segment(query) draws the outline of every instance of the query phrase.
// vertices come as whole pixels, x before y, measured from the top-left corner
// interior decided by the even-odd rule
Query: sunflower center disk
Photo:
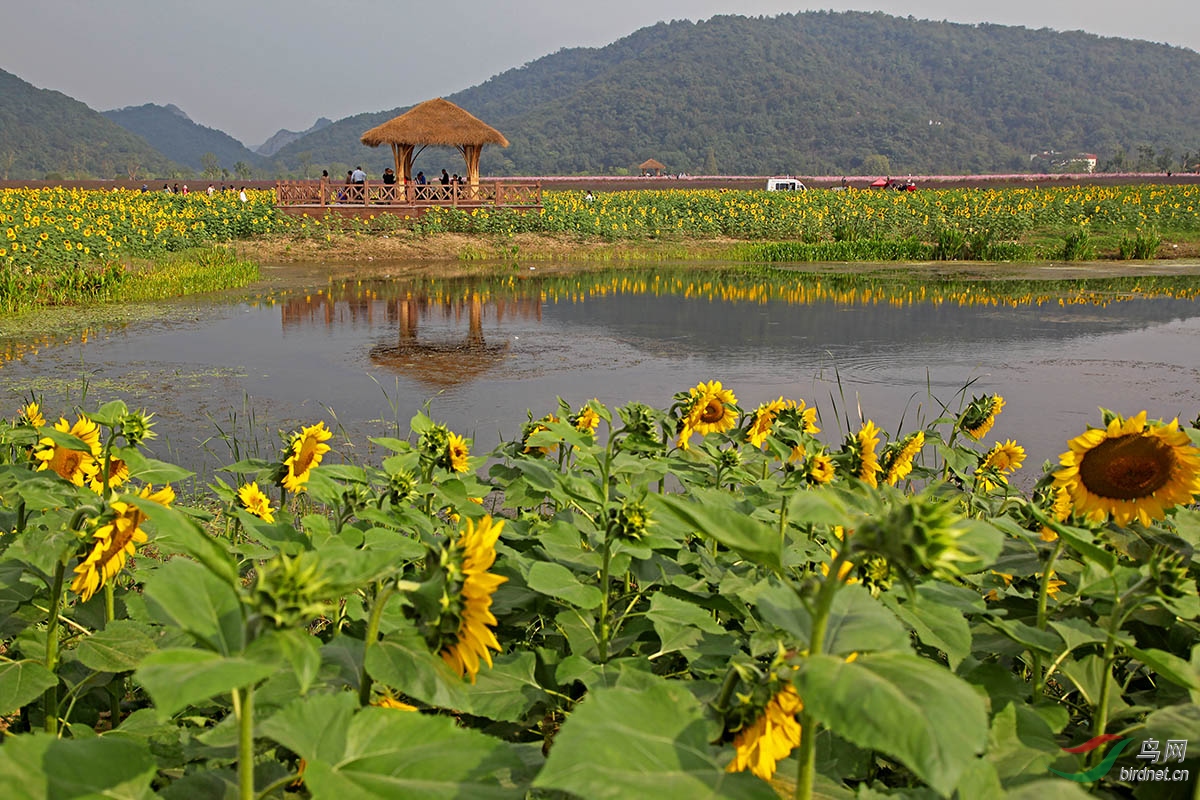
[[[1133,434],[1105,441],[1091,450],[1083,457],[1079,472],[1082,483],[1092,494],[1113,499],[1128,500],[1148,497],[1169,482],[1176,462],[1171,447],[1155,438]]]
[[[704,423],[712,424],[721,421],[725,414],[725,410],[723,404],[717,400],[710,400],[705,406],[700,416],[700,420]]]

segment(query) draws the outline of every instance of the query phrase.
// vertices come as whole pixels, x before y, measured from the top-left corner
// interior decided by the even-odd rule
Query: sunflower
[[[1054,498],[1051,508],[1051,513],[1056,521],[1065,522],[1070,516],[1072,512],[1072,501],[1070,492],[1062,486],[1054,486]],[[1048,526],[1043,526],[1040,532],[1040,540],[1047,542],[1055,542],[1058,538],[1057,533]]]
[[[325,453],[329,452],[331,448],[323,443],[332,437],[332,433],[327,429],[322,421],[312,426],[304,427],[299,433],[294,435],[287,450],[290,454],[284,462],[285,473],[281,483],[284,489],[295,492],[301,490],[310,477],[311,470],[320,464]]]
[[[129,468],[125,461],[115,458],[110,458],[108,464],[108,488],[114,488],[119,487],[129,479]],[[104,478],[102,465],[98,460],[96,474],[88,481],[89,488],[98,494],[104,493]]]
[[[853,472],[854,476],[873,487],[878,485],[879,464],[877,459],[876,450],[879,440],[880,429],[869,419],[863,426],[850,445],[851,450],[855,456],[856,466]]]
[[[74,569],[75,577],[70,588],[81,595],[81,600],[86,602],[108,581],[112,579],[125,565],[127,556],[135,554],[136,545],[146,541],[147,537],[141,526],[147,518],[146,514],[134,504],[115,500],[110,506],[114,515],[111,520],[97,527],[92,536],[95,543],[89,555]],[[175,493],[169,485],[155,492],[147,485],[136,495],[168,507],[175,500]]]
[[[894,485],[911,473],[913,466],[913,461],[923,448],[925,439],[924,431],[917,431],[889,447],[885,452],[882,470],[884,474],[885,484]]]
[[[274,511],[271,507],[269,497],[263,493],[256,482],[250,482],[242,485],[238,490],[237,495],[241,506],[251,514],[269,523],[274,522]]]
[[[448,435],[445,456],[445,460],[448,468],[456,472],[466,472],[469,468],[469,446],[466,439],[450,431]]]
[[[802,433],[816,433],[821,430],[816,424],[816,407],[806,407],[805,401],[786,400],[781,397],[776,400],[761,404],[756,410],[746,433],[746,439],[755,447],[762,448],[768,435],[772,433],[777,425],[793,428]],[[787,442],[796,445],[792,441]]]
[[[1070,449],[1060,456],[1061,469],[1054,473],[1054,486],[1070,493],[1073,512],[1099,523],[1110,517],[1123,526],[1135,518],[1147,525],[1154,519],[1163,519],[1167,510],[1177,505],[1190,503],[1200,491],[1200,452],[1180,428],[1177,419],[1168,424],[1146,421],[1146,411],[1126,419],[1114,414],[1106,428],[1091,429],[1067,443]]]
[[[764,445],[766,438],[771,432],[776,416],[789,402],[794,405],[794,401],[785,401],[781,396],[779,399],[765,403],[759,405],[755,412],[750,426],[746,435],[746,439],[752,446],[760,448]]]
[[[547,424],[551,422],[558,422],[556,415],[550,414],[537,421],[526,424],[522,444],[522,453],[530,455],[535,454],[542,456],[547,456],[555,452],[559,448],[557,444],[531,446],[528,442],[531,437],[540,432],[549,430]]]
[[[411,712],[418,711],[417,707],[408,704],[396,699],[389,694],[385,694],[375,700],[372,705],[379,707]]]
[[[1002,443],[998,442],[987,452],[975,473],[976,480],[985,491],[991,491],[995,486],[995,480],[1004,481],[1004,477],[1011,474],[1021,467],[1025,458],[1025,449],[1010,439]]]
[[[807,480],[811,483],[821,485],[830,483],[836,475],[834,460],[826,452],[818,452],[808,457],[805,463]]]
[[[801,727],[796,717],[803,709],[803,702],[791,684],[785,684],[782,689],[773,696],[755,722],[737,733],[733,743],[735,750],[734,760],[727,766],[726,772],[739,772],[748,769],[760,779],[769,780],[774,774],[777,762],[787,757],[800,742]]]
[[[26,425],[36,428],[44,427],[46,423],[44,416],[41,414],[38,402],[31,402],[22,407],[19,413],[17,424]]]
[[[504,521],[493,522],[491,515],[485,515],[477,525],[469,518],[452,550],[452,556],[461,554],[461,607],[456,639],[441,648],[441,657],[461,676],[467,675],[473,684],[478,671],[480,658],[492,665],[489,648],[500,651],[500,646],[489,626],[497,624],[497,620],[490,610],[493,593],[506,577],[488,573],[496,558],[495,544],[503,527]]]
[[[960,417],[959,424],[964,433],[974,440],[978,440],[987,434],[993,426],[997,415],[1002,411],[1005,401],[999,394],[974,398]]]
[[[41,462],[37,467],[38,471],[50,470],[77,486],[82,486],[94,478],[99,468],[99,463],[96,458],[100,453],[100,428],[83,414],[72,426],[63,418],[54,426],[54,430],[75,436],[83,441],[88,448],[87,450],[76,450],[57,445],[52,438],[47,437],[40,439],[33,457]]]
[[[569,422],[571,422],[576,430],[582,433],[594,434],[598,427],[600,420],[599,414],[589,405],[582,408],[574,415],[569,418]]]
[[[720,381],[700,382],[689,391],[691,402],[686,417],[687,427],[703,436],[712,433],[724,433],[736,425],[736,397],[732,391],[723,388]]]
[[[687,422],[687,418],[679,420],[677,434],[676,447],[684,451],[690,450],[690,439],[694,432]]]

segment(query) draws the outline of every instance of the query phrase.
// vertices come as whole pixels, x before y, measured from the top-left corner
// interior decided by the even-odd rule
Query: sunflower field
[[[1050,234],[1057,243],[1029,251],[1029,257],[1055,257],[1054,248],[1062,248],[1062,237],[1082,231],[1097,236],[1167,235],[1194,238],[1200,233],[1200,186],[1125,185],[1034,188],[960,189],[895,192],[865,190],[789,192],[714,190],[652,190],[597,193],[591,201],[574,192],[545,192],[540,214],[488,209],[465,210],[438,208],[417,222],[418,230],[493,233],[545,232],[596,236],[612,240],[687,237],[726,237],[751,240],[837,241],[903,241],[911,239],[945,249],[957,235],[976,246],[975,258],[986,257],[982,246],[1015,243]]]
[[[57,305],[112,297],[123,290],[130,273],[128,259],[166,259],[192,249],[210,250],[213,245],[276,231],[283,226],[274,208],[273,191],[247,191],[248,202],[242,204],[236,192],[177,194],[123,190],[104,191],[60,188],[0,190],[0,310],[15,311],[34,305]],[[183,284],[196,281],[205,284],[203,274],[213,272],[213,262],[223,260],[221,254],[207,253],[201,255]]]
[[[1124,776],[1150,754],[1182,782],[1156,787],[1194,792],[1200,724],[1200,608],[1195,547],[1200,538],[1200,431],[1190,424],[1106,411],[1021,491],[1012,477],[1027,465],[1021,444],[988,437],[1005,399],[977,395],[919,429],[888,434],[866,419],[829,438],[817,409],[796,398],[741,409],[734,388],[707,380],[677,393],[668,407],[554,402],[519,424],[491,454],[472,453],[470,441],[419,411],[406,438],[375,437],[377,464],[341,460],[323,420],[283,436],[277,456],[229,463],[201,496],[178,496],[188,471],[152,457],[154,416],[117,402],[56,417],[34,400],[0,427],[0,726],[0,772],[9,797],[349,798],[916,797],[1011,798],[1157,795]]]

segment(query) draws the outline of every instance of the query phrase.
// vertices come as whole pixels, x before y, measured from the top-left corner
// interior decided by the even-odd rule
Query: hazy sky
[[[605,45],[649,24],[676,19],[702,20],[718,14],[773,15],[813,9],[880,11],[904,17],[1070,30],[1171,44],[1200,51],[1200,12],[1195,0],[1012,0],[982,3],[977,0],[869,0],[857,3],[807,4],[755,0],[429,0],[0,0],[0,67],[41,88],[55,89],[100,110],[148,103],[174,103],[198,123],[224,131],[254,147],[281,128],[304,130],[322,115],[335,120],[356,113],[389,109],[452,93],[563,48]]]

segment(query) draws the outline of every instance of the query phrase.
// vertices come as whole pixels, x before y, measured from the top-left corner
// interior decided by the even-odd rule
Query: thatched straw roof
[[[661,171],[666,169],[665,165],[652,158],[642,163],[639,168],[643,170],[657,170]]]
[[[501,133],[451,102],[441,98],[436,98],[419,104],[405,113],[363,133],[360,140],[363,144],[374,147],[385,144],[405,144],[447,146],[456,147],[466,145],[481,146],[485,144],[497,144],[505,148],[510,143]]]

